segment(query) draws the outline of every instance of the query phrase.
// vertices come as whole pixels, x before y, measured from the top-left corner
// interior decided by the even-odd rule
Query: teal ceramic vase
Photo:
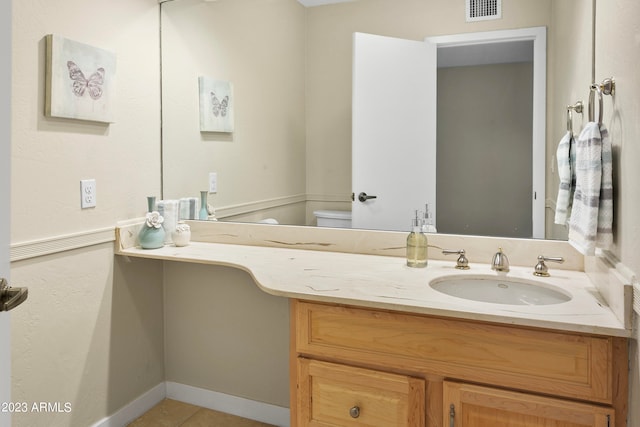
[[[207,198],[208,192],[206,191],[201,191],[200,194],[200,202],[199,219],[202,220],[206,220],[208,219]]]
[[[160,248],[164,246],[165,234],[166,234],[164,228],[161,226],[158,228],[152,226],[150,227],[145,223],[140,231],[138,237],[140,245],[142,249],[155,249]]]
[[[145,222],[142,227],[138,235],[140,247],[144,249],[155,249],[163,247],[165,239],[166,233],[162,225],[164,219],[155,209],[155,197],[151,196],[147,197],[148,209]]]

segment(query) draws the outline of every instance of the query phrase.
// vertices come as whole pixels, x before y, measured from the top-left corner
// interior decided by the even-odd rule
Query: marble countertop
[[[116,249],[117,255],[227,266],[247,271],[263,291],[276,296],[432,315],[602,335],[628,337],[630,333],[614,314],[584,272],[551,268],[551,278],[533,277],[533,267],[512,266],[507,278],[530,280],[560,288],[573,296],[569,302],[541,306],[511,305],[477,302],[447,295],[430,288],[429,281],[448,275],[468,275],[497,276],[506,274],[492,271],[488,263],[470,263],[471,270],[455,270],[455,258],[446,261],[430,259],[427,268],[407,268],[404,257],[254,246],[220,243],[191,242],[187,247],[168,245],[160,249],[146,250],[134,247]]]

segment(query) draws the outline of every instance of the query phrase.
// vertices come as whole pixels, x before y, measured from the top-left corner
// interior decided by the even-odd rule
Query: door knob
[[[375,199],[378,197],[376,196],[372,196],[368,195],[364,192],[360,192],[358,196],[358,200],[361,202],[365,202],[370,199]]]
[[[16,307],[22,303],[27,299],[28,293],[28,288],[13,288],[9,286],[6,279],[0,277],[0,311],[7,311],[11,310]]]

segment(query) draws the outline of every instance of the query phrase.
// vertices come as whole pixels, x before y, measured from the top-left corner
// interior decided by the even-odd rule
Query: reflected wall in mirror
[[[163,163],[163,199],[194,197],[207,188],[209,172],[217,172],[218,192],[208,197],[219,219],[245,221],[275,218],[280,224],[315,225],[314,211],[321,209],[351,210],[352,64],[353,32],[361,32],[421,41],[428,37],[453,34],[541,26],[547,28],[546,150],[545,158],[546,206],[545,237],[566,238],[566,228],[552,224],[558,183],[555,155],[557,143],[566,130],[566,105],[586,99],[592,78],[592,4],[584,0],[516,0],[503,3],[502,19],[466,23],[464,3],[441,0],[362,0],[307,8],[295,0],[221,0],[214,2],[199,0],[175,0],[161,3]],[[202,75],[233,82],[235,101],[235,131],[231,134],[199,132],[197,80]],[[574,131],[578,131],[584,118],[574,114]],[[380,109],[395,108],[391,98]]]

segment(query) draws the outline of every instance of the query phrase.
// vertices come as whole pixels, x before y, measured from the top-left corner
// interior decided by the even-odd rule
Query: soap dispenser
[[[406,250],[407,266],[421,268],[427,266],[427,261],[428,243],[426,235],[422,231],[422,222],[418,215],[418,211],[415,212],[415,217],[412,221],[412,230],[407,238],[407,246]]]
[[[437,233],[436,227],[434,226],[433,222],[433,218],[431,213],[429,209],[429,203],[426,203],[425,206],[424,216],[422,224],[422,231],[425,233]]]

